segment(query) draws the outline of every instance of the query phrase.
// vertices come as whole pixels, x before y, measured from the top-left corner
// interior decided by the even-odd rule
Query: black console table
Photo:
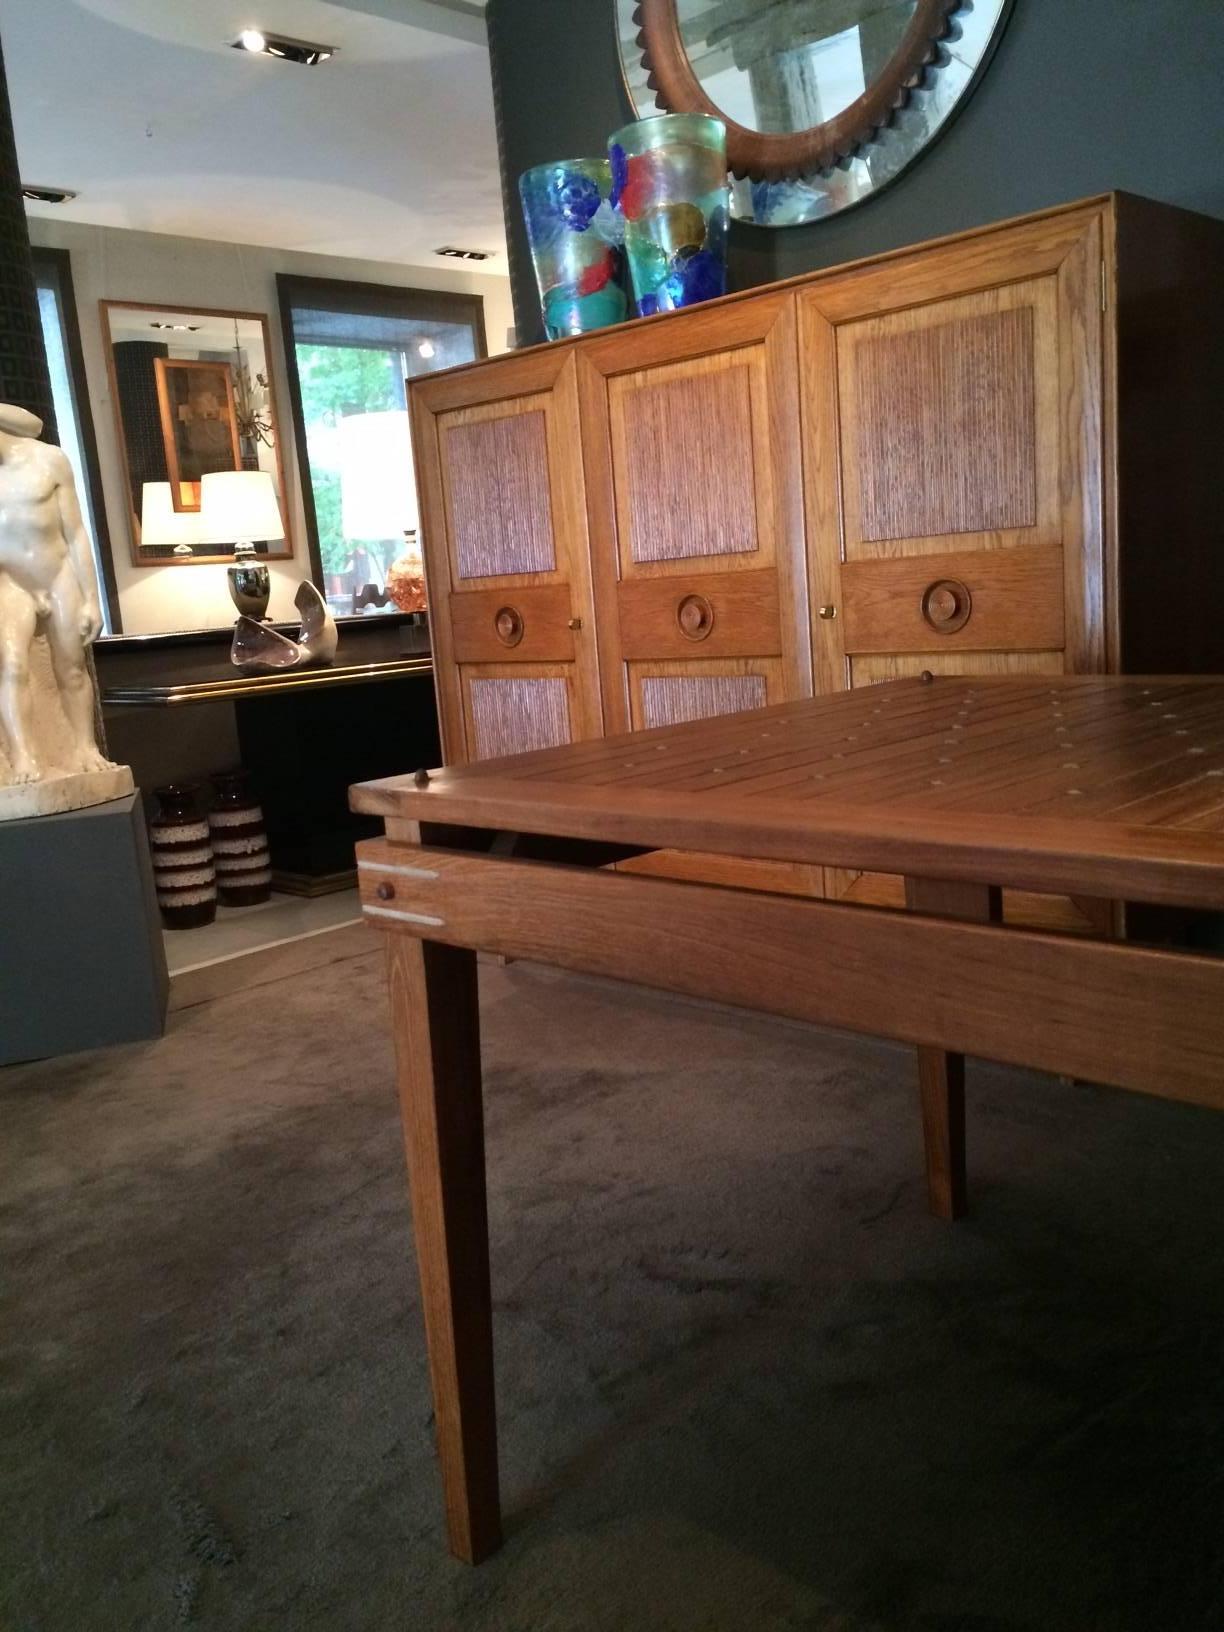
[[[117,684],[103,688],[102,700],[105,706],[168,707],[302,692],[305,688],[322,689],[393,678],[402,675],[430,675],[434,672],[430,656],[414,656],[258,675],[237,674],[232,670],[202,679],[159,683]]]
[[[106,710],[177,710],[187,707],[232,707],[241,761],[263,806],[272,859],[274,889],[312,896],[348,886],[355,880],[354,843],[379,825],[348,810],[347,789],[354,782],[439,763],[441,757],[427,628],[396,626],[380,618],[342,623],[337,661],[329,667],[260,676],[238,673],[228,661],[228,630],[194,636],[140,637],[99,642],[96,650],[102,703]],[[200,764],[197,773],[201,781],[224,765]],[[152,791],[140,766],[135,767],[146,794]]]

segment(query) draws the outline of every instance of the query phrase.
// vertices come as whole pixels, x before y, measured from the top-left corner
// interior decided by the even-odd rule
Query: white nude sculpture
[[[61,812],[118,798],[133,789],[130,769],[109,762],[98,748],[95,732],[95,698],[86,652],[102,628],[99,593],[89,540],[84,528],[70,464],[60,448],[38,441],[42,422],[23,408],[0,404],[0,820]]]

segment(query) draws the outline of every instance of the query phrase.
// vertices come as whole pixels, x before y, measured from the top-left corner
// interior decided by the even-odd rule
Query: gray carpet
[[[477,1571],[445,1554],[378,956],[180,1012],[163,1042],[0,1072],[3,1135],[0,1618],[4,1632],[128,1632],[164,1628],[507,1632],[776,1632],[1215,1632],[1224,1625],[1224,1116],[987,1066],[970,1069],[973,1218],[950,1228],[925,1216],[912,1069],[904,1051],[514,967],[483,971],[493,1249],[507,1546]]]

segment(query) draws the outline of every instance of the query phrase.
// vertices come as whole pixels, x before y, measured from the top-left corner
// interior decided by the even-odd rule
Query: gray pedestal
[[[159,1037],[164,1029],[168,978],[142,810],[136,794],[65,814],[0,822],[0,1065],[110,1044]]]

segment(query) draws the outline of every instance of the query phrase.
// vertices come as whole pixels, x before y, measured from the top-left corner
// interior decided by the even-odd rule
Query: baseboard
[[[357,868],[351,867],[334,873],[318,875],[274,869],[272,875],[272,888],[274,892],[310,898],[338,892],[357,886]]]
[[[379,940],[364,922],[359,921],[323,929],[177,972],[171,976],[168,1009],[173,1012],[294,975],[304,974],[324,966],[379,950]]]

